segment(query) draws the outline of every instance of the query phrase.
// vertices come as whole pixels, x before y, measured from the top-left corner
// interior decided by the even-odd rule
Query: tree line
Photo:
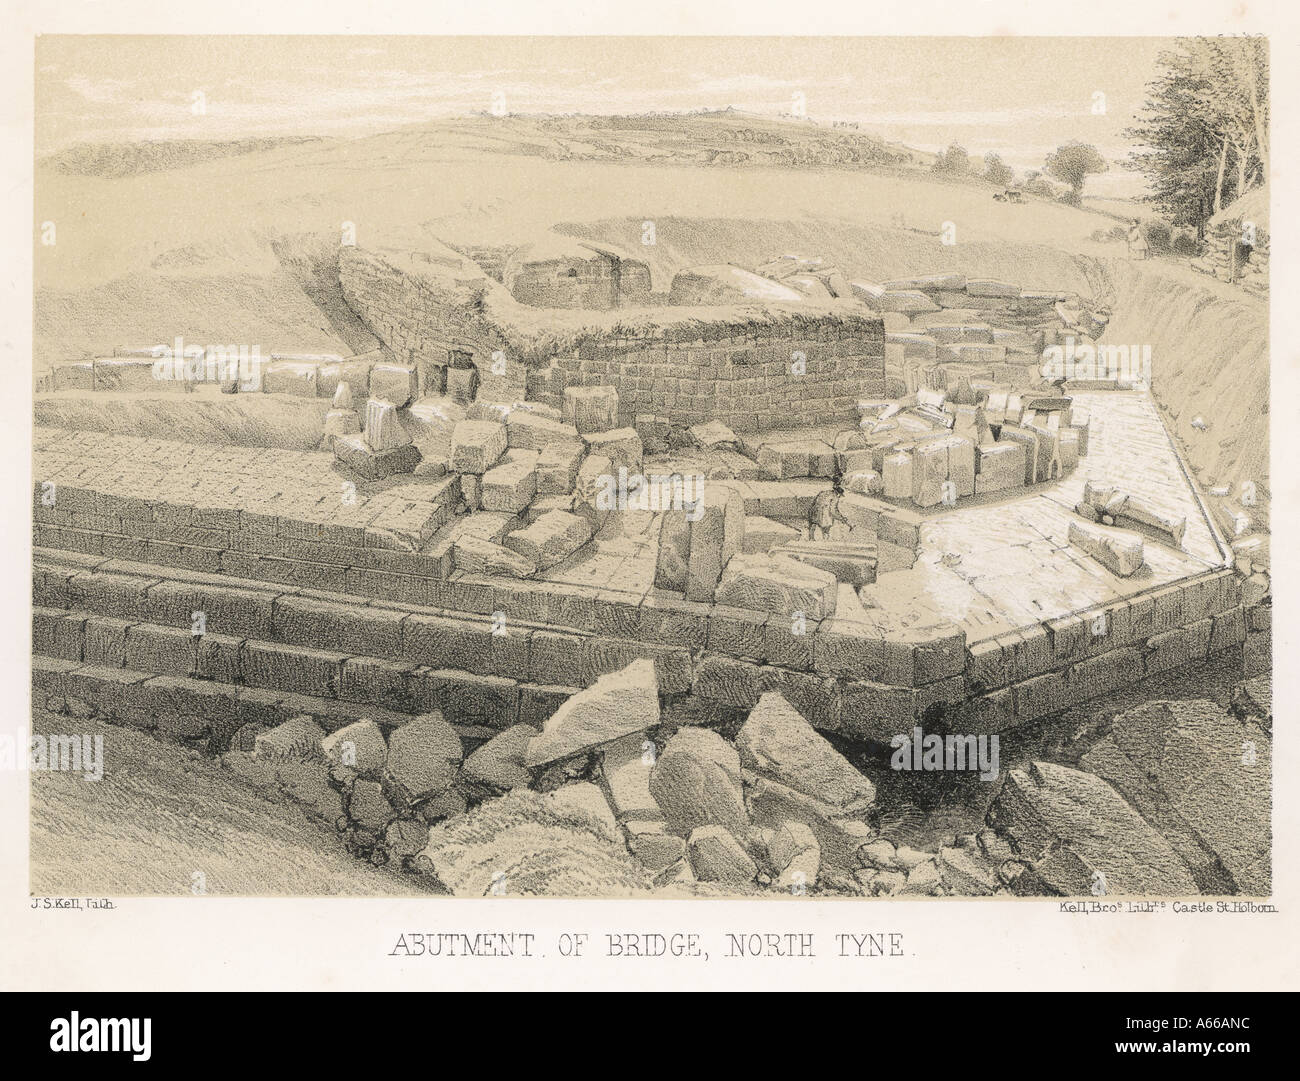
[[[1143,147],[1131,155],[1130,164],[1148,175],[1152,190],[1145,200],[1157,206],[1174,224],[1192,227],[1203,238],[1206,222],[1223,207],[1267,181],[1269,165],[1268,43],[1263,37],[1178,38],[1175,48],[1159,54],[1159,74],[1148,86],[1148,98],[1136,124],[1125,133]]]

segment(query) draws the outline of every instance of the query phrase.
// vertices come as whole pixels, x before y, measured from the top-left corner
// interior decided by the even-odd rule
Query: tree
[[[953,143],[943,152],[937,156],[933,167],[935,172],[957,175],[967,175],[970,171],[970,162],[968,152],[957,143]]]
[[[999,154],[993,152],[985,156],[985,179],[998,186],[1006,186],[1012,183],[1014,175],[1012,170],[1004,164]]]
[[[1152,192],[1144,199],[1158,206],[1175,224],[1193,226],[1202,239],[1206,220],[1229,202],[1262,183],[1268,172],[1268,56],[1266,40],[1256,37],[1179,38],[1175,49],[1159,54],[1160,73],[1148,86],[1148,98],[1135,126],[1126,133],[1143,147],[1130,156],[1129,166],[1147,173]]]
[[[1075,206],[1081,205],[1083,184],[1088,176],[1108,170],[1108,165],[1093,145],[1072,141],[1061,146],[1046,159],[1045,168],[1047,174],[1068,184],[1071,189],[1064,200]]]
[[[1049,198],[1055,198],[1057,193],[1051,182],[1045,178],[1040,170],[1030,170],[1026,172],[1023,186],[1025,191],[1034,194]]]

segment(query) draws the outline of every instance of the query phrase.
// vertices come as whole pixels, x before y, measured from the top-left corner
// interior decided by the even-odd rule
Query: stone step
[[[531,598],[527,591],[499,598],[488,592],[483,613],[382,602],[358,603],[356,598],[314,590],[265,590],[257,582],[232,581],[213,575],[184,575],[166,568],[116,561],[64,560],[65,553],[38,553],[33,570],[33,605],[136,623],[154,624],[189,635],[200,615],[205,634],[324,650],[350,656],[371,657],[544,685],[583,686],[639,657],[654,659],[665,694],[689,690],[691,657],[682,640],[684,630],[673,622],[677,607],[668,601],[639,622],[662,621],[665,644],[632,640],[623,636],[632,626],[619,625],[611,605],[608,628],[597,634],[558,622],[528,618],[520,610]],[[630,607],[627,615],[641,616],[639,608]]]
[[[328,711],[347,720],[351,714],[371,716],[380,725],[396,726],[412,715],[438,709],[455,725],[470,730],[498,731],[518,723],[541,724],[577,687],[541,685],[521,680],[374,656],[353,655],[301,645],[238,638],[216,633],[194,635],[187,629],[78,611],[33,607],[33,656],[97,670],[142,674],[146,678],[190,681],[203,685],[191,693],[204,696],[254,691],[333,704]]]

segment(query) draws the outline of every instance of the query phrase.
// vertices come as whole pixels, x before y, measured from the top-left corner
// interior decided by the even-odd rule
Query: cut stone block
[[[682,593],[686,591],[690,544],[690,523],[684,510],[669,510],[663,514],[656,560],[654,584],[657,588]]]
[[[913,462],[912,455],[904,451],[899,451],[884,458],[882,464],[882,482],[884,497],[891,499],[910,499],[913,491]]]
[[[447,367],[446,372],[446,395],[457,403],[463,405],[467,405],[474,401],[478,389],[479,377],[477,367]]]
[[[536,573],[537,567],[532,561],[512,550],[481,537],[467,536],[456,539],[453,545],[453,558],[456,569],[472,574],[503,575],[518,578],[527,578]]]
[[[902,347],[903,355],[905,359],[915,358],[925,360],[933,360],[937,357],[938,349],[938,344],[932,336],[915,333],[894,331],[886,333],[886,347],[893,345]]]
[[[525,409],[511,409],[505,420],[509,447],[543,451],[556,444],[570,444],[581,439],[574,425],[564,423],[549,416]]]
[[[539,495],[555,495],[571,493],[574,489],[579,468],[586,453],[585,443],[577,442],[552,444],[542,451],[537,461],[537,491]]]
[[[590,540],[592,535],[591,523],[587,518],[564,511],[557,510],[544,513],[525,529],[513,533],[506,537],[504,545],[523,556],[541,569],[546,569],[570,556]]]
[[[318,364],[314,362],[309,362],[282,360],[272,360],[263,367],[263,390],[267,393],[278,393],[301,397],[317,397]],[[97,363],[97,387],[99,383],[99,367]]]
[[[1041,436],[1034,431],[1011,423],[1007,423],[1002,426],[999,436],[999,442],[1017,443],[1023,446],[1025,455],[1024,462],[1025,471],[1023,483],[1027,485],[1035,483],[1039,467]]]
[[[968,295],[972,297],[1003,298],[1019,298],[1021,294],[1020,286],[992,279],[968,279],[965,290]]]
[[[484,510],[518,513],[524,510],[532,500],[536,492],[535,457],[510,461],[497,465],[483,474],[480,495],[481,504]]]
[[[976,469],[975,464],[976,445],[971,439],[955,434],[944,441],[948,451],[948,478],[954,486],[957,498],[965,498],[974,494]]]
[[[957,405],[955,408],[953,434],[968,439],[975,445],[983,445],[993,442],[992,432],[984,409],[976,405]]]
[[[942,273],[888,281],[882,287],[887,291],[912,291],[916,290],[929,291],[947,290],[958,291],[966,287],[967,279],[965,275],[958,273]]]
[[[912,453],[913,465],[913,487],[911,495],[913,502],[922,507],[934,506],[943,502],[945,491],[944,485],[948,478],[948,449],[943,440],[932,440],[917,445]]]
[[[745,517],[743,538],[741,551],[745,554],[755,554],[766,553],[775,547],[788,541],[799,539],[801,535],[799,530],[791,526],[760,515],[753,515]]]
[[[421,460],[420,452],[414,443],[382,451],[375,451],[367,444],[364,435],[335,436],[333,448],[336,459],[343,465],[367,479],[378,480],[394,475],[413,472]]]
[[[738,438],[732,430],[720,421],[714,420],[707,423],[693,426],[689,429],[689,433],[697,445],[704,448],[732,445],[738,443]]]
[[[998,442],[977,447],[978,472],[975,481],[975,490],[977,494],[996,492],[1023,486],[1025,482],[1025,447],[1022,443]]]
[[[661,453],[669,448],[671,425],[667,418],[650,414],[639,414],[635,416],[634,427],[642,441],[644,453]]]
[[[397,407],[405,406],[414,400],[418,392],[418,374],[415,366],[381,363],[373,366],[370,374],[369,391],[370,397],[390,402]]]
[[[529,742],[524,764],[534,767],[563,760],[612,742],[633,733],[643,733],[659,723],[658,683],[653,660],[639,659],[619,671],[602,676],[591,686],[568,698],[545,723],[542,732]]]
[[[711,602],[725,566],[742,548],[744,531],[744,501],[737,490],[727,485],[707,484],[696,510],[698,518],[690,523],[690,528],[685,595],[689,601]]]
[[[833,447],[819,440],[810,439],[765,445],[760,448],[758,461],[765,477],[776,480],[799,477],[831,478],[834,474],[836,455]]]
[[[412,440],[397,416],[397,407],[391,402],[371,397],[366,404],[364,431],[366,442],[373,451],[388,451],[411,444]]]
[[[834,575],[802,562],[770,553],[762,555],[736,555],[727,565],[715,594],[715,602],[753,611],[767,612],[789,617],[800,611],[809,620],[827,619],[834,614],[837,600],[838,583]]]
[[[557,511],[567,513],[573,511],[574,499],[572,492],[566,494],[538,496],[530,503],[524,514],[527,523],[531,524],[544,514]],[[590,526],[590,519],[583,519],[588,521]]]
[[[614,386],[583,386],[566,388],[564,392],[564,404],[562,418],[564,423],[573,425],[580,434],[606,432],[618,427],[618,392]]]
[[[840,581],[858,588],[876,581],[878,555],[876,544],[871,542],[822,540],[818,541],[795,541],[784,544],[772,550],[773,555],[787,557],[831,573]]]
[[[489,421],[462,421],[455,425],[452,436],[450,468],[453,472],[479,474],[486,473],[504,453],[507,447],[507,426]]]
[[[1079,439],[1077,431],[1063,430],[1058,435],[1062,474],[1068,474],[1077,467],[1079,458]]]
[[[639,471],[642,463],[643,449],[641,441],[634,428],[626,427],[584,436],[590,453],[608,458],[616,466],[624,466],[630,473]]]
[[[346,435],[361,434],[361,422],[360,415],[354,409],[332,409],[326,413],[324,428],[324,434],[327,440],[331,440],[335,435]]]
[[[884,486],[880,474],[871,469],[866,469],[844,474],[843,487],[845,491],[871,495],[884,494]]]
[[[939,306],[924,292],[917,290],[885,290],[880,296],[871,298],[867,302],[878,312],[898,312],[910,314],[939,311]]]
[[[1144,551],[1142,538],[1138,535],[1101,526],[1072,521],[1069,526],[1068,535],[1069,543],[1082,550],[1118,576],[1127,577],[1136,572],[1143,563]]]

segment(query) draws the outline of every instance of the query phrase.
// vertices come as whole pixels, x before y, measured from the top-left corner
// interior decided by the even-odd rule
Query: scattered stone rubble
[[[1075,768],[1036,759],[1006,770],[989,805],[986,827],[971,833],[941,835],[921,851],[890,832],[873,781],[812,727],[782,690],[766,690],[752,708],[728,719],[682,715],[662,695],[653,663],[642,659],[569,696],[540,727],[522,723],[470,742],[434,710],[387,731],[367,718],[327,731],[308,714],[271,726],[250,722],[234,732],[220,759],[233,772],[274,798],[288,797],[335,825],[355,856],[430,879],[457,896],[620,896],[656,890],[672,893],[888,896],[1268,894],[1270,887],[1271,687],[1260,677],[1238,684],[1232,714],[1205,700],[1155,701],[1121,712]],[[47,701],[49,708],[90,716],[90,703]],[[1256,752],[1243,766],[1243,741]]]

